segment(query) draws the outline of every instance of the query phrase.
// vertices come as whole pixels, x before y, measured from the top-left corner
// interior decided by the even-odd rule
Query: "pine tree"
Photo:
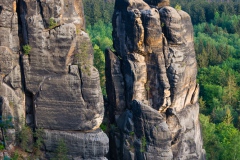
[[[198,64],[200,68],[205,67],[207,67],[209,63],[207,51],[206,53],[205,49],[203,49],[201,54],[197,55],[197,58]]]
[[[67,151],[68,153],[66,144],[63,139],[62,139],[60,140],[59,141],[55,152],[55,156],[54,160],[68,160],[69,158],[67,156]]]
[[[223,122],[227,124],[231,124],[233,120],[232,113],[231,115],[231,111],[228,107],[226,110],[226,114]]]
[[[234,106],[238,105],[237,104],[237,100],[238,88],[236,83],[236,79],[234,75],[230,73],[228,73],[228,78],[227,85],[228,86],[224,87],[223,95],[223,99],[222,97],[224,104]]]

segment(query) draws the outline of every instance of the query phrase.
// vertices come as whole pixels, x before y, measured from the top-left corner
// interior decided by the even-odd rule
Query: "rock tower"
[[[199,87],[196,82],[197,66],[194,48],[193,37],[193,28],[190,17],[185,11],[175,9],[169,6],[169,1],[162,0],[116,0],[115,9],[112,22],[113,24],[113,35],[114,51],[106,50],[106,73],[109,115],[111,130],[109,135],[110,141],[110,159],[115,160],[165,160],[180,159],[185,160],[204,159],[205,155],[202,146],[202,142],[200,126],[198,117],[199,113],[199,106],[198,101]]]

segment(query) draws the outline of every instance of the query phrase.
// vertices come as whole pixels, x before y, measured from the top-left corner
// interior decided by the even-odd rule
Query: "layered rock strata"
[[[124,1],[120,0],[116,0],[115,9],[113,17],[113,39],[115,52],[108,50],[106,52],[106,70],[107,90],[109,105],[109,117],[112,128],[110,134],[110,158],[115,160],[130,160],[161,159],[167,160],[176,159],[187,159],[191,160],[196,159],[204,159],[205,155],[202,146],[202,141],[199,120],[198,121],[199,108],[198,99],[199,87],[196,81],[197,67],[193,39],[193,29],[190,17],[187,13],[181,10],[177,10],[169,6],[169,1],[151,0],[128,0]]]
[[[13,132],[20,130],[26,119],[27,125],[33,128],[41,128],[44,132],[44,138],[46,158],[49,159],[53,157],[59,141],[63,140],[69,150],[67,154],[70,159],[107,159],[103,157],[108,153],[108,139],[106,135],[99,127],[103,119],[104,109],[103,98],[100,86],[98,70],[93,65],[93,49],[89,37],[84,31],[85,27],[83,7],[81,0],[0,0],[0,33],[1,37],[0,42],[0,101],[2,118],[12,117],[14,123],[12,128]],[[14,139],[12,140],[13,146],[15,145]]]

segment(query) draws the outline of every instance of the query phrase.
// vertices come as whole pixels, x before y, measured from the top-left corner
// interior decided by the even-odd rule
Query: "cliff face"
[[[88,35],[84,32],[85,26],[82,0],[76,0],[61,1],[51,0],[0,0],[0,76],[0,103],[2,120],[8,120],[9,118],[14,122],[14,127],[7,129],[6,134],[10,134],[12,138],[6,145],[10,148],[16,144],[15,138],[15,134],[21,131],[22,126],[25,122],[34,129],[39,128],[43,129],[44,133],[44,149],[47,159],[52,158],[58,143],[61,139],[66,143],[69,158],[88,159],[105,159],[104,157],[108,151],[108,137],[98,128],[102,122],[104,112],[103,101],[97,69],[93,67],[93,49]],[[30,49],[29,53],[26,48]]]
[[[43,129],[44,159],[52,159],[60,140],[64,142],[68,149],[67,155],[69,159],[104,159],[108,151],[108,137],[99,128],[103,118],[104,111],[102,94],[100,87],[98,71],[93,66],[93,50],[88,36],[85,32],[83,6],[81,0],[0,0],[0,108],[1,120],[5,122],[11,121],[13,125],[7,126],[7,130],[0,130],[7,138],[1,137],[8,149],[12,149],[16,144],[16,137],[21,131],[25,123],[34,130],[39,128]],[[196,82],[197,68],[193,40],[193,29],[189,15],[183,11],[175,9],[169,6],[169,1],[163,0],[116,0],[115,11],[113,17],[113,37],[115,52],[106,51],[106,73],[109,115],[111,129],[109,133],[110,143],[109,159],[115,160],[176,159],[205,159],[198,117],[199,112],[198,97],[199,88]]]
[[[107,90],[109,105],[109,117],[112,128],[110,135],[110,153],[111,159],[137,160],[148,159],[192,159],[204,159],[204,152],[202,145],[200,126],[198,118],[199,110],[198,97],[199,91],[199,87],[196,81],[197,67],[193,41],[193,29],[190,16],[182,10],[177,10],[169,6],[169,1],[151,0],[116,0],[115,9],[113,17],[113,37],[115,52],[110,51],[106,51],[106,70]]]

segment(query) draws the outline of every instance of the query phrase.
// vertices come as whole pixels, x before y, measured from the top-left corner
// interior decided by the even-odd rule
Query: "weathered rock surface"
[[[197,68],[193,42],[193,29],[189,15],[183,11],[169,7],[169,0],[116,0],[115,11],[113,17],[113,37],[115,52],[108,50],[106,54],[106,71],[108,100],[111,126],[110,139],[99,129],[104,114],[102,93],[100,87],[98,71],[93,66],[93,50],[88,36],[84,31],[85,26],[82,0],[0,0],[0,112],[2,121],[11,121],[10,125],[4,134],[8,136],[7,140],[1,136],[7,147],[16,145],[16,139],[15,134],[20,131],[24,121],[32,128],[42,128],[44,132],[44,147],[47,159],[53,158],[59,141],[63,139],[68,149],[67,156],[71,159],[80,160],[84,159],[91,160],[105,159],[110,144],[109,158],[121,160],[169,159],[205,159],[198,117],[199,112],[198,99],[199,88],[196,79]],[[30,50],[28,54],[23,54],[23,46],[29,46]]]
[[[98,72],[93,66],[93,50],[88,36],[84,31],[84,26],[83,7],[81,1],[72,0],[70,1],[29,1],[22,4],[23,12],[21,12],[22,21],[27,27],[27,37],[24,41],[28,43],[32,48],[30,54],[24,56],[23,64],[27,91],[33,95],[34,99],[35,125],[40,128],[51,129],[46,133],[51,133],[54,138],[56,132],[50,130],[57,130],[59,138],[64,140],[68,147],[68,155],[73,159],[80,157],[83,159],[95,159],[106,156],[107,150],[108,140],[102,131],[100,138],[97,132],[92,131],[98,128],[102,122],[104,112],[103,105],[103,99],[100,87],[99,76]],[[52,152],[56,147],[56,141],[51,141],[45,138],[46,152]],[[88,138],[84,139],[85,131],[91,131],[91,136],[101,139],[99,141],[96,139],[92,140]],[[87,153],[91,150],[102,150],[104,147],[104,152],[93,154]],[[79,146],[85,146],[86,153],[80,151]],[[54,20],[55,25],[51,27],[50,19]],[[92,148],[88,148],[87,144],[92,143]],[[64,131],[77,131],[68,134]],[[23,11],[26,4],[27,12]],[[75,144],[70,143],[74,138]],[[76,139],[73,137],[79,137]]]
[[[43,128],[47,136],[45,136],[46,155],[51,155],[51,152],[55,152],[57,140],[62,139],[69,148],[68,156],[72,159],[106,159],[104,157],[108,151],[108,138],[99,128],[103,119],[104,109],[103,98],[100,86],[99,74],[97,70],[93,65],[93,49],[88,35],[84,32],[85,28],[83,5],[81,0],[70,0],[66,1],[48,0],[0,0],[0,76],[0,99],[1,115],[3,120],[9,120],[6,118],[11,117],[14,127],[12,133],[16,130],[20,131],[24,121],[32,128]],[[29,47],[29,53],[24,53],[23,47]],[[15,145],[15,139],[8,143]],[[54,138],[49,140],[49,136]]]
[[[140,0],[126,1],[116,0],[115,10],[113,17],[113,37],[115,52],[108,50],[106,52],[106,62],[107,94],[108,94],[110,122],[114,126],[110,134],[110,159],[122,160],[169,159],[205,159],[198,116],[199,112],[198,97],[199,88],[196,82],[197,67],[193,41],[193,29],[190,17],[185,11],[177,10],[169,6],[169,1]]]
[[[22,85],[20,68],[19,63],[19,53],[20,45],[19,47],[18,26],[18,18],[16,8],[16,1],[14,0],[5,1],[1,0],[0,3],[0,63],[0,114],[2,122],[8,122],[8,127],[4,134],[9,137],[8,140],[2,138],[6,143],[7,148],[12,145],[15,145],[15,132],[20,130],[21,126],[20,123],[21,119],[25,117],[25,97],[22,91]]]
[[[68,150],[69,158],[72,159],[76,160],[83,159],[96,159],[94,158],[104,159],[104,157],[107,153],[109,148],[108,139],[108,138],[104,132],[99,129],[91,132],[84,132],[68,131],[62,132],[64,131],[48,130],[44,130],[45,134],[44,136],[45,142],[46,151],[48,152],[47,157],[49,159],[53,157],[54,157],[54,153],[59,143],[59,141],[64,140],[67,146]]]
[[[28,42],[32,49],[29,54],[24,56],[23,65],[24,63],[24,72],[26,84],[26,89],[34,95],[35,118],[37,127],[42,127],[47,129],[68,130],[91,130],[99,127],[103,118],[103,100],[99,83],[99,76],[97,71],[92,65],[93,58],[92,49],[88,35],[81,29],[84,29],[83,17],[81,17],[83,8],[81,1],[70,1],[66,2],[46,1],[41,2],[31,1],[22,2],[23,13],[21,12],[22,21],[27,27],[27,37],[24,41]],[[44,22],[49,22],[51,17],[57,25],[53,28]],[[27,13],[23,10],[27,8]]]

